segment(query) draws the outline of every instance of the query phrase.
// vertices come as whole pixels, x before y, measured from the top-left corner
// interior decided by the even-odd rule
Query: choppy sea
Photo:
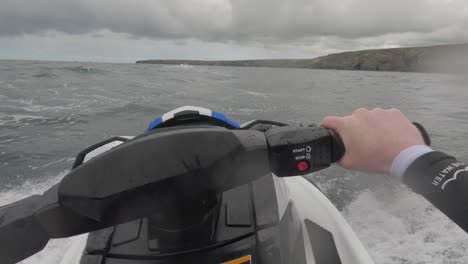
[[[240,123],[255,119],[268,119],[291,123],[318,123],[324,116],[349,114],[357,107],[398,107],[413,120],[422,123],[431,134],[434,148],[455,155],[462,161],[468,162],[468,142],[465,135],[468,130],[468,77],[459,75],[381,72],[339,71],[296,69],[249,68],[174,65],[102,64],[67,62],[0,61],[0,206],[30,195],[40,193],[61,179],[68,171],[77,153],[87,146],[115,135],[136,135],[143,132],[149,122],[163,113],[183,105],[197,105],[221,112]],[[342,212],[369,251],[376,263],[422,264],[429,263],[468,263],[468,236],[458,227],[421,197],[413,193],[401,184],[386,177],[362,174],[334,167],[306,177],[316,182]],[[24,261],[23,263],[58,263],[63,253],[70,245],[70,239],[58,239],[50,242],[44,251]]]

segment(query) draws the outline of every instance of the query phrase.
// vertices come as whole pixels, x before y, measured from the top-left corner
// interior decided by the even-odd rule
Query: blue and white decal
[[[233,121],[232,121],[225,116],[224,114],[217,112],[212,112],[211,114],[211,118],[212,117],[219,120],[224,122],[235,128],[240,128],[240,125]]]
[[[235,122],[229,119],[223,114],[218,112],[214,112],[208,109],[200,107],[192,106],[183,106],[166,113],[160,117],[151,122],[146,131],[147,132],[151,131],[159,126],[163,123],[174,118],[174,116],[178,113],[186,111],[193,111],[198,112],[199,115],[210,117],[221,121],[225,123],[234,128],[240,128],[240,125],[239,125]]]

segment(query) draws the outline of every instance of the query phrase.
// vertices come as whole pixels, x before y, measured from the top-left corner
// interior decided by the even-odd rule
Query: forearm
[[[468,166],[459,162],[454,158],[442,152],[433,151],[424,154],[415,160],[406,170],[403,177],[403,182],[415,191],[423,196],[468,233]]]
[[[335,130],[341,137],[346,148],[345,154],[339,163],[344,168],[359,171],[380,174],[389,174],[405,183],[416,192],[422,195],[468,233],[468,166],[459,162],[454,158],[440,152],[436,152],[425,145],[430,145],[430,140],[428,134],[422,126],[412,122],[397,109],[386,110],[378,108],[371,110],[359,108],[349,116],[340,117],[332,116],[324,118],[322,125],[327,128]]]

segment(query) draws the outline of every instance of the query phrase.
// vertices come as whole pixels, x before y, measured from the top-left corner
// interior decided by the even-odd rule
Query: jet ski
[[[327,168],[343,156],[345,148],[338,134],[319,126],[293,126],[274,121],[256,120],[239,125],[220,113],[199,107],[185,106],[169,112],[154,120],[142,135],[134,137],[115,137],[91,146],[78,154],[71,170],[60,182],[41,195],[36,195],[0,208],[0,263],[16,263],[42,250],[50,239],[90,233],[86,237],[80,236],[65,254],[61,264],[158,264],[191,263],[242,264],[258,263],[279,264],[283,263],[310,264],[369,264],[374,263],[357,236],[340,213],[315,184],[300,176]]]

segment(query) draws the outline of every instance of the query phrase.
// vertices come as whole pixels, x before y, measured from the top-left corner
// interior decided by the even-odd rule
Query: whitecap
[[[13,187],[9,189],[0,191],[0,206],[17,201],[31,195],[37,194],[41,194],[49,188],[60,181],[69,171],[63,171],[56,175],[40,180],[36,180],[32,179],[28,180],[20,186]]]
[[[265,93],[251,91],[247,91],[247,94],[255,96],[263,97],[267,97],[269,96]]]
[[[69,106],[48,106],[40,104],[35,103],[34,99],[9,99],[4,101],[8,102],[13,104],[9,105],[3,105],[3,108],[4,107],[17,110],[21,110],[23,111],[37,113],[37,112],[52,111],[57,112],[65,110],[70,110],[73,108]]]
[[[18,263],[20,264],[61,264],[65,253],[75,244],[77,239],[86,239],[86,235],[80,235],[80,236],[69,238],[56,239],[50,240],[46,247],[40,252]],[[67,264],[76,264],[68,262]]]
[[[166,65],[162,66],[162,68],[171,69],[190,69],[195,67],[196,66],[185,64],[179,64],[177,65]]]
[[[178,66],[185,69],[189,69],[195,67],[192,65],[185,64],[182,64],[178,65]]]
[[[450,263],[468,263],[468,238],[465,232],[434,207],[422,197],[404,188],[400,190],[381,189],[363,192],[352,202],[347,206],[345,216],[371,254],[376,263],[402,263],[409,264]]]
[[[0,191],[0,206],[2,206],[36,194],[41,194],[58,182],[68,173],[68,171],[64,171],[56,175],[40,181],[32,180],[28,180],[23,184],[7,190]],[[59,264],[64,253],[72,245],[74,238],[65,238],[63,239],[55,239],[50,241],[44,250],[18,263],[25,264]]]
[[[73,109],[71,107],[57,106],[47,106],[36,104],[37,105],[32,105],[24,107],[22,109],[28,112],[37,112],[52,111],[57,112],[65,110],[69,110]]]
[[[0,125],[5,125],[10,124],[8,125],[15,124],[20,124],[24,123],[28,121],[37,120],[45,120],[46,118],[42,116],[29,115],[13,114],[14,115],[8,114],[0,114]]]

